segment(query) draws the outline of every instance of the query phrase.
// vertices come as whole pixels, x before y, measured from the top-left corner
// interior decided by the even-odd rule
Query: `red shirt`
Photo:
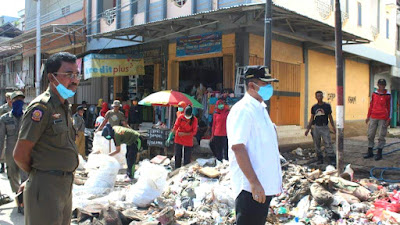
[[[227,118],[229,113],[230,112],[226,109],[221,110],[217,109],[217,111],[213,116],[212,135],[213,136],[227,136],[226,125]]]
[[[173,130],[176,131],[175,136],[174,142],[181,145],[189,147],[193,147],[193,136],[195,136],[197,132],[198,122],[196,117],[192,115],[192,119],[186,119],[184,115],[180,115],[177,119],[174,126]],[[190,135],[180,136],[179,137],[179,132],[190,133]]]
[[[372,95],[371,100],[368,112],[367,118],[378,119],[383,120],[387,120],[391,119],[391,95],[385,88],[384,92],[380,93],[377,89]]]
[[[130,106],[128,105],[124,105],[123,108],[125,117],[128,118]]]

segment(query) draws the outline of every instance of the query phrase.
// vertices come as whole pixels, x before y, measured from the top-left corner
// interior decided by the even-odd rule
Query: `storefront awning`
[[[74,25],[54,24],[50,24],[52,25],[45,26],[41,28],[41,38],[47,37],[52,35],[56,35],[60,36],[70,34],[74,34],[77,36],[83,36],[84,34],[84,25]],[[26,43],[31,42],[36,40],[36,30],[31,30],[29,31],[24,33],[14,38],[1,42],[0,43],[0,51],[11,48],[13,49],[17,48],[21,48],[24,43]]]
[[[234,28],[243,28],[248,29],[252,27],[263,28],[264,22],[264,11],[265,7],[264,3],[240,5],[211,11],[207,11],[185,16],[158,21],[137,25],[108,32],[89,35],[87,37],[100,38],[106,38],[120,40],[139,42],[148,42],[160,40],[164,40],[186,35],[191,31],[197,29],[217,30],[226,29],[228,25]],[[273,5],[273,33],[285,36],[292,36],[299,40],[318,43],[319,44],[334,41],[334,27],[329,25],[289,10],[280,6]],[[343,32],[343,40],[345,44],[362,43],[369,43],[370,40],[347,32]],[[142,40],[137,38],[142,36]]]

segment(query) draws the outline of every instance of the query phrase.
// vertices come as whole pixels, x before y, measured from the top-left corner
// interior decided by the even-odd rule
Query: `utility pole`
[[[336,156],[338,173],[340,174],[343,170],[344,166],[343,164],[344,148],[344,111],[343,80],[343,65],[342,42],[342,26],[341,17],[340,0],[335,0],[335,54],[336,62],[337,84],[337,95],[336,118]]]
[[[41,16],[40,9],[40,1],[42,0],[35,0],[37,1],[36,16],[36,66],[35,70],[36,80],[35,84],[36,96],[39,96],[41,91],[40,90],[40,85],[41,73],[40,75],[41,69],[41,25],[40,20]]]
[[[266,0],[265,7],[265,11],[264,38],[264,66],[268,67],[270,71],[271,69],[271,52],[272,32],[272,0]]]
[[[269,69],[269,73],[271,73],[271,59],[272,33],[272,0],[266,0],[265,6],[265,10],[264,31],[264,66],[265,66]],[[266,101],[265,102],[267,107],[268,113],[270,110],[270,100]]]

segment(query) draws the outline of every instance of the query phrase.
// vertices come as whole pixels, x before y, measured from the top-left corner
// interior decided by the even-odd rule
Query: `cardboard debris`
[[[151,163],[158,164],[162,164],[168,157],[166,156],[158,155],[156,156],[150,160]]]
[[[216,178],[221,175],[220,174],[219,171],[214,168],[210,167],[204,167],[199,170],[200,173],[210,178]]]

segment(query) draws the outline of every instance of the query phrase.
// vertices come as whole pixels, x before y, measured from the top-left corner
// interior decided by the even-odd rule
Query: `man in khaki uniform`
[[[7,92],[5,95],[6,99],[6,103],[0,106],[0,116],[10,111],[11,111],[12,107],[12,105],[11,96],[13,92]]]
[[[5,95],[6,99],[6,103],[1,106],[0,107],[0,116],[1,116],[6,113],[10,111],[11,111],[12,107],[11,98],[11,94],[14,92],[7,92]],[[4,146],[0,147],[0,162],[1,164],[0,173],[4,173],[5,169],[4,163],[5,159],[5,155],[3,150],[2,152],[3,147]]]
[[[18,135],[20,128],[20,123],[22,119],[23,111],[24,100],[25,96],[21,91],[16,91],[11,94],[12,104],[12,110],[5,114],[0,117],[0,146],[4,146],[5,150],[5,157],[7,168],[7,175],[13,192],[16,194],[22,181],[23,183],[27,178],[27,174],[19,169],[13,158],[13,151],[17,141]]]
[[[119,100],[115,100],[112,105],[113,109],[108,111],[105,116],[105,119],[100,126],[96,131],[102,130],[103,128],[107,123],[108,121],[111,126],[111,127],[118,126],[122,126],[130,128],[128,125],[124,114],[119,110],[121,106],[121,104]]]
[[[18,166],[29,173],[29,178],[21,187],[24,191],[25,221],[25,225],[69,225],[71,221],[72,201],[72,194],[73,174],[79,163],[77,148],[74,141],[76,135],[73,125],[68,99],[74,95],[81,79],[76,62],[76,57],[69,53],[62,52],[51,55],[46,63],[46,68],[48,79],[50,83],[48,89],[43,93],[34,99],[28,107],[23,117],[18,141],[14,150],[14,158]]]
[[[76,138],[75,142],[77,146],[79,154],[85,159],[86,159],[85,148],[85,137],[84,133],[85,129],[85,120],[83,119],[83,115],[85,110],[84,106],[81,105],[77,107],[77,111],[73,116],[73,125],[77,135],[76,134]]]

